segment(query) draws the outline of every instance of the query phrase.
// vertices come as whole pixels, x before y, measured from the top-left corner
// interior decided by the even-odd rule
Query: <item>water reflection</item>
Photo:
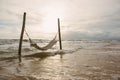
[[[62,71],[61,72],[62,68],[61,70],[62,67],[59,55],[55,57],[49,57],[39,60],[41,59],[36,59],[32,60],[29,64],[29,68],[28,66],[29,69],[28,70],[30,75],[33,76],[34,76],[41,79],[42,78],[46,79],[50,79],[50,78],[58,76]]]

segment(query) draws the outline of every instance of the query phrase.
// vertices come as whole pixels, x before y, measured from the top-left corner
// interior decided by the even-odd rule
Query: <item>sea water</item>
[[[49,55],[51,56],[44,57],[42,58],[38,56],[38,57],[31,56],[29,57],[24,57],[25,55],[29,55],[33,54],[46,52],[50,54],[54,54],[55,52],[59,52],[59,43],[56,44],[53,48],[46,51],[41,51],[31,47],[30,46],[29,42],[26,40],[23,41],[22,50],[22,61],[20,64],[18,58],[18,54],[19,40],[15,39],[1,39],[0,42],[0,80],[120,80],[120,41],[114,40],[90,40],[66,41],[62,41],[62,45],[64,54],[62,54],[62,58],[61,59],[61,54]],[[38,39],[34,40],[39,46],[44,46],[49,43],[49,40],[36,40]]]

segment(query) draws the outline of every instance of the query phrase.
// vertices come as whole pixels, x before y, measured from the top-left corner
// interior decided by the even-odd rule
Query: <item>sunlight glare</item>
[[[43,23],[42,27],[43,25],[42,30],[45,31],[47,33],[56,33],[58,28],[57,20],[58,18],[63,19],[65,14],[65,7],[63,5],[59,5],[59,3],[54,3],[50,5],[49,5],[45,8],[44,8],[46,13],[45,16]],[[52,6],[51,7],[51,5],[52,5]]]

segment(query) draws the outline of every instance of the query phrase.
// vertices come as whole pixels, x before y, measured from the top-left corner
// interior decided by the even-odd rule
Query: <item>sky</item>
[[[111,40],[120,40],[120,0],[0,0],[0,39],[19,39],[22,26],[23,14],[25,12],[27,13],[26,20],[26,31],[27,31],[31,38],[38,39],[51,39],[57,32],[57,18],[60,18],[60,22],[61,28],[62,39],[67,40],[80,40],[84,39]],[[27,38],[25,34],[24,33],[24,38]]]

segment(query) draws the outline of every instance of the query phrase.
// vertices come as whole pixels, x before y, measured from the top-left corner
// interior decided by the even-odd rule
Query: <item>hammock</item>
[[[39,50],[47,50],[53,47],[57,42],[56,37],[57,37],[57,33],[55,36],[53,39],[53,40],[50,41],[46,46],[42,47],[38,46],[37,44],[32,41],[32,39],[31,39],[26,31],[25,29],[25,31],[27,36],[28,36],[30,44],[30,46],[35,48]]]

